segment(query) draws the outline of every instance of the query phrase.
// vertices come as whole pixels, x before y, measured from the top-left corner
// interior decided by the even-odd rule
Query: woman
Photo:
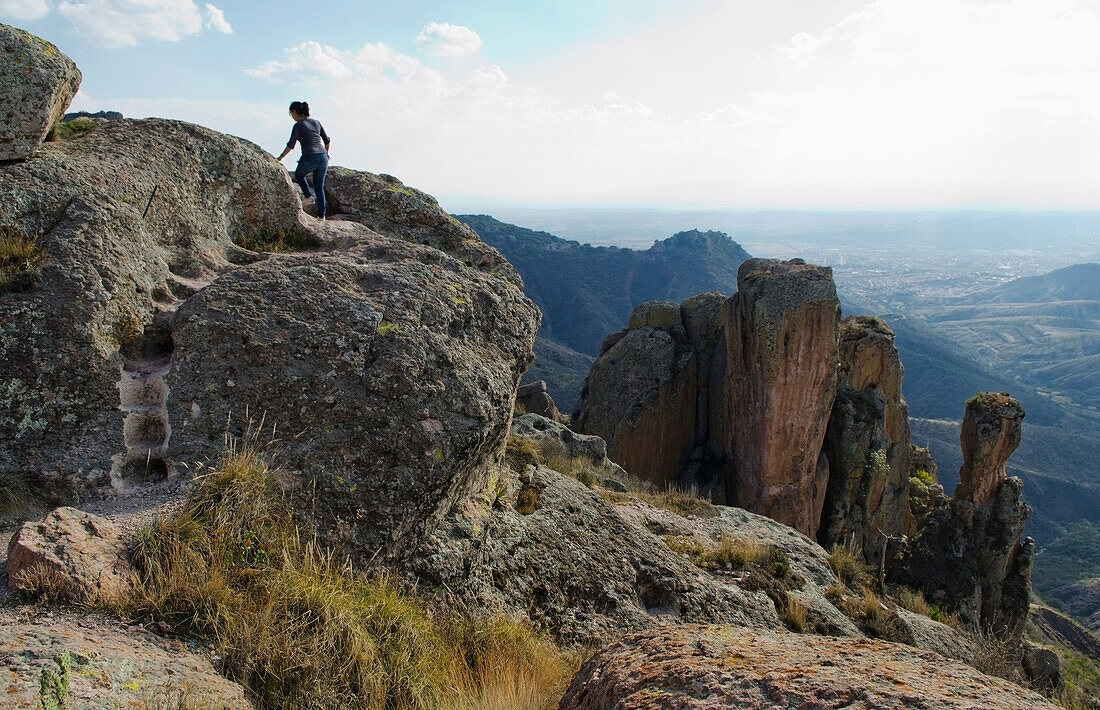
[[[324,185],[328,164],[328,155],[330,140],[320,122],[309,117],[310,110],[307,102],[295,101],[289,105],[289,113],[295,123],[288,142],[283,152],[277,158],[280,162],[293,148],[296,142],[301,144],[302,154],[293,176],[303,192],[303,200],[311,197],[309,185],[306,180],[306,174],[312,174],[313,190],[316,197],[317,216],[321,219],[326,219],[326,204]]]

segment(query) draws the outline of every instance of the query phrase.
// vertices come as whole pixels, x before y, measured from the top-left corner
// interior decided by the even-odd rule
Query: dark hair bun
[[[299,101],[294,101],[289,105],[289,110],[302,116],[308,118],[310,114],[309,106],[307,102]]]

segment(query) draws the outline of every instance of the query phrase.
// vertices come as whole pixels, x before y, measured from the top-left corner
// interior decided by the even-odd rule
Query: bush
[[[39,487],[35,485],[34,477],[25,471],[6,469],[0,469],[0,516],[21,512],[40,500]]]
[[[365,576],[310,541],[303,541],[294,525],[291,508],[273,482],[278,472],[270,457],[248,442],[230,449],[215,469],[201,471],[190,498],[172,518],[158,521],[141,531],[131,557],[140,573],[133,597],[119,609],[127,615],[167,622],[179,630],[204,638],[222,658],[222,672],[246,687],[263,708],[463,709],[481,697],[490,708],[497,692],[507,696],[496,707],[542,708],[575,667],[572,659],[520,623],[504,619],[463,619],[431,611],[419,597],[384,575]]]
[[[654,507],[671,511],[682,517],[694,516],[704,518],[713,518],[719,516],[719,511],[711,502],[698,496],[697,491],[691,490],[685,491],[675,488],[670,488],[663,492],[656,493],[639,491],[632,495]]]
[[[27,291],[37,286],[40,280],[39,273],[40,267],[45,255],[36,237],[29,237],[16,233],[12,228],[0,227],[0,294],[22,292]]]
[[[68,121],[57,124],[51,131],[47,140],[69,140],[81,137],[98,127],[100,120],[91,117],[81,116]]]

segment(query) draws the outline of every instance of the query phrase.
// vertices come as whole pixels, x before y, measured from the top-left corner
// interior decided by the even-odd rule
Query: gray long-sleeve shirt
[[[295,142],[300,142],[303,156],[328,152],[326,148],[330,140],[322,125],[315,119],[307,118],[296,122],[292,130],[287,146],[288,150],[294,147]]]

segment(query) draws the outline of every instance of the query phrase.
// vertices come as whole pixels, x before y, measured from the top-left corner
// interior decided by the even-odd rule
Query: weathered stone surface
[[[823,448],[829,463],[828,486],[817,540],[827,549],[836,544],[846,544],[863,553],[868,561],[876,566],[880,563],[884,536],[898,536],[910,532],[909,487],[912,449],[906,404],[901,394],[903,370],[890,328],[880,319],[864,316],[852,316],[841,322],[839,330],[839,380]]]
[[[727,623],[767,628],[782,628],[772,600],[764,592],[741,589],[738,574],[706,571],[671,550],[661,535],[689,535],[712,546],[716,535],[771,541],[788,553],[792,569],[806,581],[797,594],[804,597],[813,617],[833,621],[833,633],[859,633],[823,598],[823,588],[836,582],[816,544],[778,523],[742,511],[711,509],[711,517],[682,517],[623,496],[620,505],[609,505],[594,491],[549,469],[531,467],[513,480],[500,481],[481,498],[467,500],[441,523],[413,558],[409,568],[425,590],[446,589],[456,595],[460,607],[520,615],[565,643],[582,646],[604,641],[623,632],[658,625],[696,622]]]
[[[727,503],[729,497],[730,475],[725,416],[726,354],[725,322],[727,297],[716,291],[710,291],[685,299],[680,305],[682,321],[696,356],[697,382],[694,443],[688,462],[680,472],[679,479],[683,488],[699,490],[700,495],[718,503]]]
[[[512,265],[494,249],[484,243],[472,229],[441,209],[434,197],[404,184],[394,176],[374,174],[333,166],[326,176],[326,194],[331,212],[360,223],[381,234],[405,241],[409,241],[434,247],[449,254],[463,263],[498,275],[503,279],[521,285],[522,281]]]
[[[568,418],[559,411],[554,400],[547,391],[547,383],[541,380],[518,387],[516,395],[516,409],[525,413],[536,414],[560,422],[567,422]]]
[[[1025,642],[1023,646],[1022,666],[1027,680],[1031,686],[1046,693],[1056,693],[1064,689],[1064,680],[1059,657],[1053,650]]]
[[[247,699],[243,688],[220,675],[207,656],[181,641],[158,637],[144,629],[97,617],[74,617],[51,611],[49,615],[28,620],[11,613],[0,613],[0,668],[5,669],[4,688],[4,708],[39,710],[39,678],[44,668],[58,669],[54,658],[66,650],[72,658],[67,707],[85,710],[115,710],[119,708],[217,708],[221,710],[250,710],[254,707]]]
[[[559,706],[563,710],[641,710],[733,707],[751,709],[828,708],[895,709],[919,707],[924,709],[1055,710],[1054,706],[1038,694],[997,678],[986,677],[972,668],[931,653],[881,641],[804,636],[738,628],[706,626],[685,626],[658,629],[631,635],[601,650],[579,669]]]
[[[1005,393],[982,393],[967,401],[960,437],[964,461],[960,471],[960,482],[955,491],[955,498],[981,504],[990,501],[1007,477],[1007,460],[1020,443],[1024,411],[1020,404]]]
[[[120,529],[108,520],[73,508],[63,507],[50,512],[41,522],[28,522],[22,525],[9,542],[6,570],[11,587],[32,590],[46,577],[50,586],[61,596],[76,602],[110,602],[124,598],[129,589],[132,571],[129,564],[126,543]]]
[[[171,362],[172,341],[167,319],[173,309],[238,261],[259,258],[233,245],[233,238],[259,230],[299,231],[300,209],[284,170],[251,143],[190,124],[157,120],[105,122],[77,140],[46,143],[34,159],[0,166],[0,224],[26,236],[36,235],[46,255],[37,289],[0,298],[0,468],[28,471],[40,478],[57,501],[99,495],[113,484],[122,488],[128,475],[163,474],[171,465],[171,422],[166,418],[164,374]]]
[[[819,465],[819,456],[836,390],[837,336],[840,308],[830,268],[810,265],[798,259],[786,262],[766,259],[749,259],[738,270],[738,291],[729,301],[726,323],[727,355],[726,420],[728,424],[728,447],[732,460],[732,504],[770,517],[811,536],[817,533],[825,496],[827,471]]]
[[[681,324],[680,308],[677,304],[667,301],[650,301],[641,304],[634,309],[629,317],[628,329],[637,329],[648,326],[657,329],[669,331]]]
[[[17,28],[0,23],[0,63],[4,67],[0,74],[0,103],[5,109],[6,117],[0,124],[0,161],[29,158],[46,137],[51,128],[65,112],[80,86],[81,74],[75,64],[51,43]]]
[[[482,488],[500,465],[520,373],[529,365],[538,312],[513,283],[466,265],[432,248],[380,237],[373,243],[342,252],[277,256],[230,271],[180,306],[172,322],[175,351],[172,371],[166,376],[172,395],[167,409],[174,426],[174,446],[192,460],[216,455],[227,419],[243,428],[245,411],[277,425],[280,436],[294,442],[280,454],[280,463],[310,479],[300,492],[316,500],[305,504],[329,545],[348,549],[358,561],[408,554],[422,534],[462,496]]]
[[[679,472],[688,459],[694,444],[697,374],[695,352],[687,341],[683,326],[678,324],[670,331],[643,324],[627,331],[593,363],[582,396],[572,416],[572,425],[577,431],[600,437],[607,442],[609,457],[633,475],[662,488],[675,483]],[[636,309],[646,310],[650,304],[643,304]]]

